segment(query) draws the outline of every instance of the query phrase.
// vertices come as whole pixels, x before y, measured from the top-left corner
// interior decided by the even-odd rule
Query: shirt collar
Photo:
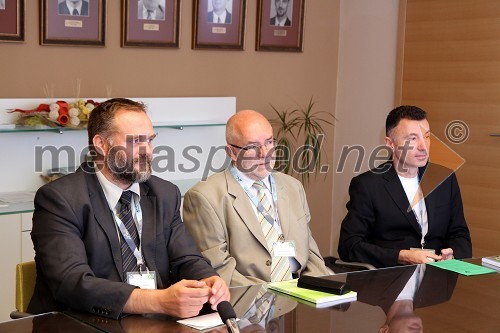
[[[225,23],[226,15],[226,10],[224,10],[224,11],[220,16],[215,13],[215,11],[213,12],[214,16],[214,22],[212,23],[218,23],[216,19],[220,17],[221,23]]]
[[[287,18],[286,16],[282,21],[279,20],[277,16],[276,15],[275,21],[275,25],[278,26],[283,26],[281,27],[285,26],[285,25]]]
[[[148,10],[144,5],[143,7],[143,17],[146,18],[148,14]],[[154,10],[151,10],[151,15],[153,19],[156,17],[156,9],[152,9]]]
[[[245,174],[243,173],[234,166],[233,165],[234,170],[235,170],[237,175],[240,177],[242,186],[245,186],[251,190],[254,183],[256,180],[252,179]],[[270,185],[269,176],[261,180],[269,191],[271,187]]]
[[[83,1],[78,2],[76,6],[74,6],[72,2],[68,1],[66,1],[66,4],[72,13],[73,9],[77,9],[78,12],[81,16],[81,11],[83,3]]]
[[[96,170],[96,175],[105,195],[106,199],[111,210],[115,209],[123,191],[121,188],[114,184],[105,177],[100,170]],[[135,195],[136,199],[140,200],[140,187],[138,183],[133,183],[127,190],[132,191]]]

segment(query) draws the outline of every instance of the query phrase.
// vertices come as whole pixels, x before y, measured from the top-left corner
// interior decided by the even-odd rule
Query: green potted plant
[[[276,162],[275,169],[288,174],[299,174],[304,184],[308,184],[311,174],[315,174],[320,171],[321,163],[325,153],[323,146],[325,135],[324,126],[333,126],[334,116],[326,111],[316,111],[315,107],[316,103],[311,96],[308,104],[306,106],[293,109],[288,109],[281,111],[271,104],[271,106],[278,118],[271,119],[271,123],[276,130]]]

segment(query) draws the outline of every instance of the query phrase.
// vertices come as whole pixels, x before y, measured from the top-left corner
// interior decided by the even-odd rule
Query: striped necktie
[[[132,195],[132,191],[123,191],[119,201],[120,205],[121,204],[118,212],[118,216],[121,220],[134,241],[135,244],[138,248],[139,244],[139,238],[136,226],[133,217],[131,207]],[[121,249],[123,268],[124,279],[126,280],[126,273],[136,271],[138,270],[137,264],[137,260],[126,242],[122,236],[121,241]]]
[[[292,279],[290,262],[288,257],[278,256],[274,256],[274,249],[273,244],[277,242],[280,238],[279,232],[267,220],[262,213],[258,212],[258,218],[264,235],[268,246],[268,250],[272,257],[271,274],[271,282],[277,281],[288,280]],[[270,201],[265,192],[265,184],[261,181],[255,181],[253,187],[257,189],[257,198],[264,209],[275,221],[276,217]]]
[[[253,324],[263,324],[263,327],[267,323],[272,316],[274,311],[275,301],[276,294],[271,292],[267,291],[267,287],[258,291],[256,298],[254,302],[255,311],[253,315],[247,319]],[[249,309],[249,311],[253,309]]]

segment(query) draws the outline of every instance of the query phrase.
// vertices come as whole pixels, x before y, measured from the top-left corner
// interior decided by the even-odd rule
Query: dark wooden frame
[[[5,8],[2,10],[0,10],[0,42],[24,42],[25,38],[25,0],[5,0]],[[12,5],[15,4],[15,7]]]
[[[271,25],[271,12],[274,10],[271,7],[275,0],[258,0],[257,14],[256,51],[280,51],[303,52],[304,23],[305,19],[305,4],[306,0],[290,0],[291,4],[289,11],[291,10],[291,25],[281,27]]]
[[[122,36],[121,47],[166,47],[179,48],[180,20],[180,0],[165,0],[165,20],[151,20],[139,19],[137,6],[138,0],[122,0]]]
[[[246,0],[227,0],[232,2],[231,23],[212,23],[208,22],[208,2],[212,0],[194,0],[193,9],[193,28],[192,49],[223,49],[244,50],[244,44],[245,22],[246,16]]]
[[[106,0],[84,0],[89,2],[89,15],[75,16],[59,13],[58,7],[60,0],[40,0],[40,45],[66,45],[99,46],[105,46],[106,7]]]

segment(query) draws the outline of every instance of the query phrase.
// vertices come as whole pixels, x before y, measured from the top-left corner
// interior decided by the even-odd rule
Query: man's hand
[[[208,300],[211,294],[211,289],[204,281],[188,280],[182,280],[166,289],[158,290],[134,289],[124,307],[123,312],[128,313],[142,314],[147,313],[162,313],[181,318],[186,318],[198,315],[203,306]]]
[[[428,263],[434,261],[438,261],[442,259],[442,256],[437,255],[426,250],[401,250],[399,253],[398,262],[402,264],[421,264]]]
[[[441,261],[446,260],[452,259],[454,258],[453,253],[453,249],[449,248],[446,248],[441,250]]]
[[[223,279],[218,276],[213,276],[208,278],[202,279],[201,281],[205,282],[210,289],[211,293],[209,297],[209,301],[213,310],[216,310],[219,303],[223,301],[230,301],[230,295],[229,290],[226,284]]]
[[[159,303],[163,313],[182,318],[192,317],[198,315],[203,306],[203,304],[207,302],[210,295],[210,289],[205,282],[192,280],[182,280],[168,288],[160,291],[163,293],[159,299]]]

